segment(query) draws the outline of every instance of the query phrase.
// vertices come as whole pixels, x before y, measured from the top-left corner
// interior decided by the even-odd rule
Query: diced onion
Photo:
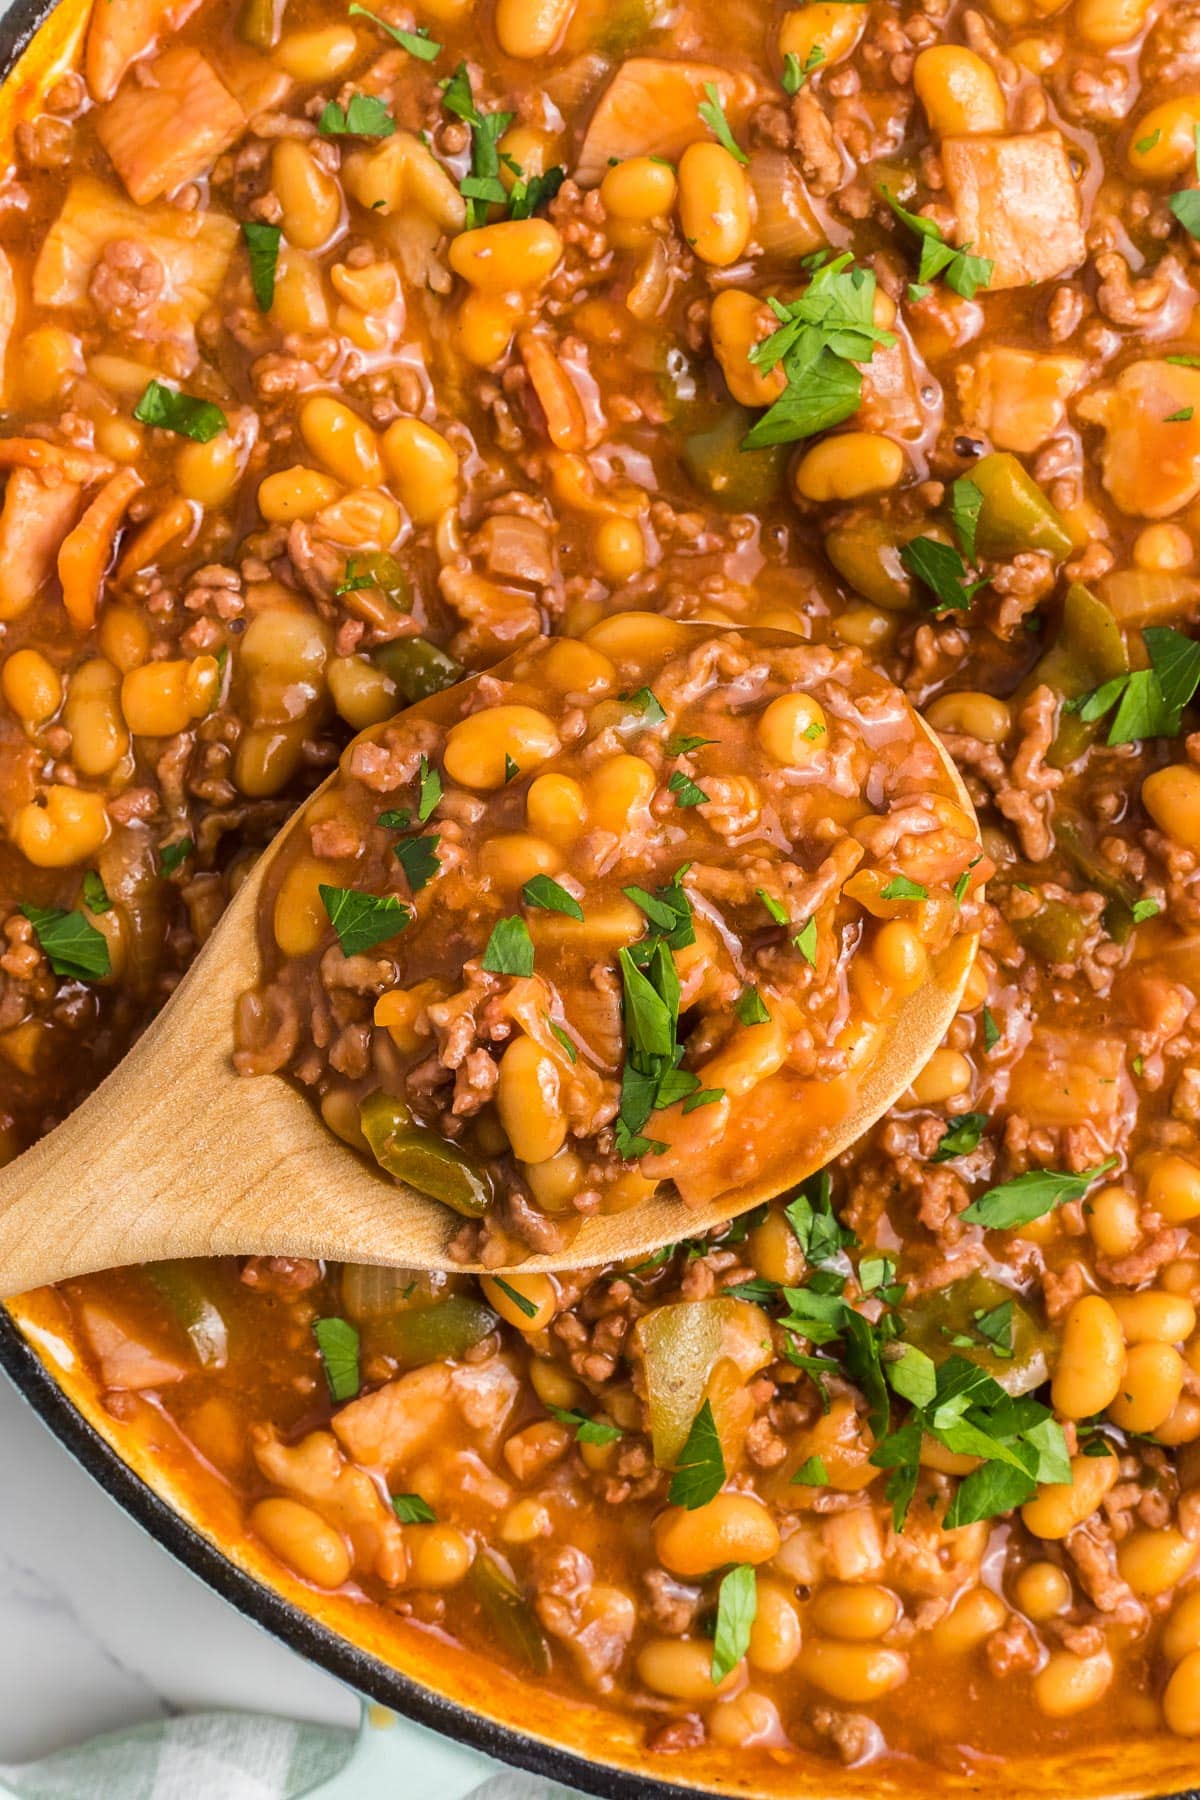
[[[341,1281],[343,1309],[352,1319],[360,1322],[387,1317],[414,1305],[426,1304],[444,1290],[448,1279],[444,1274],[401,1267],[347,1264],[342,1267]]]

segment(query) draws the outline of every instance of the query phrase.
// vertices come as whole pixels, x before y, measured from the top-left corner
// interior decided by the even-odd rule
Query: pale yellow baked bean
[[[529,1366],[530,1381],[539,1400],[545,1405],[553,1405],[565,1410],[575,1407],[583,1392],[582,1387],[561,1364],[549,1358],[532,1357]]]
[[[1073,1303],[1064,1322],[1059,1358],[1052,1379],[1052,1398],[1055,1409],[1069,1419],[1080,1419],[1105,1410],[1118,1394],[1125,1362],[1125,1344],[1119,1321],[1111,1305],[1099,1295],[1085,1295]]]
[[[785,766],[803,768],[828,750],[828,731],[824,711],[816,700],[803,693],[787,693],[771,701],[759,718],[757,732],[760,744],[773,761]]]
[[[1153,1341],[1169,1344],[1180,1344],[1196,1330],[1196,1308],[1186,1296],[1158,1290],[1147,1290],[1136,1293],[1110,1296],[1110,1303],[1117,1315],[1127,1342],[1131,1344]]]
[[[286,33],[271,53],[274,61],[296,80],[303,83],[314,83],[334,80],[350,67],[359,53],[358,40],[352,27],[347,24],[336,24],[330,26]]]
[[[585,793],[590,823],[594,828],[621,836],[634,824],[637,815],[644,813],[657,788],[658,778],[656,771],[645,759],[629,754],[614,756],[590,771],[585,779]]]
[[[274,294],[268,316],[272,324],[281,332],[323,333],[329,326],[329,309],[322,268],[318,261],[292,244],[282,246],[277,266]]]
[[[593,645],[617,662],[626,657],[641,658],[678,649],[687,636],[687,629],[675,620],[651,613],[636,611],[614,613],[598,621],[582,634],[587,642]]]
[[[502,1277],[480,1276],[480,1285],[488,1304],[509,1324],[525,1335],[543,1330],[558,1310],[558,1292],[552,1278],[547,1274],[511,1272]],[[506,1289],[512,1290],[534,1310],[528,1313]]]
[[[670,1506],[655,1519],[653,1531],[656,1554],[663,1565],[677,1575],[689,1578],[705,1575],[727,1564],[759,1564],[767,1561],[779,1550],[779,1532],[768,1508],[754,1496],[741,1493],[721,1493],[705,1504],[690,1511],[680,1506]]]
[[[1132,553],[1135,566],[1146,571],[1175,572],[1189,568],[1194,560],[1193,540],[1181,526],[1168,522],[1159,522],[1142,529],[1135,540]]]
[[[1129,1254],[1139,1243],[1141,1235],[1136,1198],[1126,1189],[1116,1186],[1108,1186],[1088,1197],[1083,1208],[1089,1234],[1097,1249],[1106,1256],[1117,1257]]]
[[[1122,1539],[1117,1548],[1117,1566],[1122,1577],[1140,1598],[1152,1598],[1166,1592],[1186,1577],[1195,1562],[1198,1547],[1172,1527],[1138,1528]]]
[[[498,146],[500,158],[500,181],[510,193],[520,177],[505,161],[510,158],[526,181],[535,176],[545,174],[554,159],[559,139],[555,134],[530,125],[518,123],[509,127],[501,137]]]
[[[1082,39],[1092,48],[1103,50],[1114,48],[1132,41],[1142,30],[1150,9],[1150,0],[1077,0],[1074,12],[1075,27]]]
[[[757,1743],[774,1744],[779,1742],[783,1734],[777,1707],[768,1696],[751,1689],[718,1702],[708,1713],[706,1722],[709,1733],[715,1742],[730,1748],[739,1748]]]
[[[381,445],[383,461],[396,492],[414,524],[421,526],[434,524],[442,515],[457,505],[459,489],[459,466],[457,453],[446,439],[433,428],[414,418],[403,418],[394,422],[384,434]]]
[[[1117,1393],[1108,1406],[1109,1416],[1123,1429],[1140,1433],[1152,1433],[1163,1423],[1173,1410],[1181,1395],[1185,1370],[1182,1357],[1170,1344],[1151,1341],[1136,1343],[1129,1348]]]
[[[762,1673],[779,1674],[791,1666],[799,1653],[802,1639],[799,1614],[791,1596],[785,1587],[764,1577],[757,1581],[757,1606],[748,1644],[747,1659],[750,1667]]]
[[[896,1596],[887,1588],[872,1584],[834,1584],[820,1589],[811,1602],[809,1612],[819,1632],[836,1639],[853,1642],[869,1642],[883,1636],[895,1623],[900,1610]]]
[[[923,1069],[913,1081],[911,1091],[921,1105],[935,1105],[968,1091],[974,1075],[970,1063],[960,1052],[942,1048],[933,1053]]]
[[[464,298],[454,318],[453,333],[455,344],[466,360],[479,367],[490,367],[504,356],[524,315],[524,305],[520,293],[484,291],[470,291]]]
[[[1022,1506],[1021,1515],[1028,1530],[1036,1537],[1058,1541],[1095,1512],[1105,1495],[1115,1483],[1119,1472],[1116,1455],[1091,1456],[1078,1455],[1071,1458],[1071,1478],[1069,1482],[1044,1485],[1036,1497]]]
[[[913,84],[934,135],[940,138],[1004,131],[1006,124],[1006,108],[1003,92],[992,68],[980,55],[965,47],[945,44],[929,47],[919,52],[913,67]]]
[[[1169,1679],[1163,1698],[1163,1713],[1168,1728],[1176,1734],[1188,1737],[1200,1736],[1200,1650],[1193,1650],[1183,1657]]]
[[[898,485],[905,471],[906,457],[901,446],[887,436],[863,431],[851,431],[824,438],[802,454],[793,471],[792,484],[798,498],[817,503],[849,500],[884,491]]]
[[[1185,1224],[1200,1215],[1200,1166],[1181,1156],[1166,1153],[1153,1159],[1146,1175],[1146,1196],[1148,1204],[1172,1224]]]
[[[905,995],[915,993],[927,977],[928,960],[924,945],[915,930],[903,920],[896,919],[884,922],[879,928],[871,945],[871,954],[882,977],[895,992]]]
[[[788,1050],[788,1030],[781,1016],[775,1015],[770,1020],[736,1030],[727,1042],[727,1046],[703,1064],[699,1072],[703,1085],[724,1088],[728,1094],[735,1096],[747,1093],[783,1065]]]
[[[398,708],[398,699],[395,687],[389,677],[364,655],[330,658],[326,671],[330,692],[338,713],[356,732],[391,716]]]
[[[854,49],[865,27],[868,11],[866,4],[844,3],[840,0],[811,0],[811,4],[786,12],[780,25],[779,48],[781,57],[794,56],[803,70],[814,50],[821,51],[820,63],[823,68],[842,59]]]
[[[555,773],[547,773],[532,780],[526,795],[526,816],[531,829],[560,847],[566,848],[580,835],[587,823],[587,804],[583,789],[572,777]]]
[[[85,372],[85,364],[79,338],[62,327],[41,324],[20,338],[19,352],[13,359],[13,374],[24,397],[35,407],[50,408],[58,404],[70,379]]]
[[[28,726],[42,725],[56,713],[62,701],[63,687],[59,673],[41,652],[31,648],[22,648],[5,659],[0,677],[0,690],[14,713]]]
[[[193,702],[192,665],[188,660],[174,659],[146,663],[124,675],[121,691],[121,705],[126,724],[133,736],[170,736],[184,730],[193,718],[205,710],[202,704],[198,712]],[[217,669],[215,659],[209,658],[214,676]]]
[[[677,190],[676,172],[670,165],[648,156],[634,156],[623,160],[607,170],[600,184],[600,197],[606,211],[614,218],[629,223],[645,223],[668,214],[675,202]]]
[[[82,862],[95,853],[108,835],[109,822],[103,796],[86,790],[57,784],[45,789],[44,806],[31,801],[17,810],[12,824],[12,841],[31,863],[41,868],[63,868]]]
[[[498,43],[506,55],[523,60],[532,60],[548,55],[553,51],[566,28],[574,10],[575,0],[497,0],[494,22]]]
[[[547,220],[536,218],[504,221],[460,234],[451,241],[448,258],[452,270],[472,288],[506,293],[539,287],[554,270],[561,258],[563,246],[560,234]]]
[[[283,137],[276,140],[271,157],[271,186],[281,205],[280,222],[289,244],[304,250],[314,250],[323,246],[334,233],[342,215],[342,196],[336,180],[324,171],[303,142],[293,137]]]
[[[1200,851],[1200,770],[1189,764],[1174,764],[1153,772],[1143,780],[1141,792],[1142,801],[1154,822],[1165,833],[1190,850]]]
[[[294,520],[311,520],[326,506],[337,500],[342,489],[329,475],[302,465],[296,465],[268,476],[260,483],[257,493],[257,504],[262,515],[269,523],[290,523]]]
[[[640,1678],[651,1691],[667,1698],[698,1704],[730,1694],[744,1679],[744,1664],[740,1663],[717,1685],[711,1679],[713,1647],[710,1639],[674,1638],[658,1638],[646,1643],[637,1656],[637,1671]]]
[[[409,1580],[412,1585],[423,1588],[441,1589],[455,1586],[465,1578],[473,1560],[473,1548],[469,1539],[453,1525],[438,1523],[406,1526],[404,1533],[404,1543],[410,1559]]]
[[[1153,1435],[1157,1442],[1172,1447],[1194,1442],[1200,1435],[1200,1401],[1190,1395],[1184,1394],[1170,1414],[1156,1429]]]
[[[803,1645],[797,1665],[805,1679],[831,1697],[849,1704],[861,1704],[876,1700],[903,1684],[908,1674],[907,1658],[901,1651],[870,1644],[808,1638]]]
[[[553,642],[538,663],[539,675],[547,680],[562,694],[591,699],[603,698],[617,685],[616,670],[611,660],[593,647],[570,639],[560,638]]]
[[[1193,1651],[1200,1650],[1200,1588],[1194,1588],[1177,1600],[1164,1627],[1161,1642],[1162,1654],[1171,1662],[1178,1662]]]
[[[100,648],[103,656],[123,674],[147,659],[150,651],[151,637],[149,626],[143,614],[135,608],[109,600],[101,614],[98,626]]]
[[[69,677],[63,721],[71,736],[71,762],[81,775],[90,778],[108,775],[129,751],[129,740],[119,705],[121,677],[117,669],[104,658],[94,658],[80,665]]]
[[[328,1590],[339,1588],[349,1577],[352,1565],[350,1553],[341,1535],[311,1508],[292,1498],[272,1497],[257,1502],[249,1516],[250,1527],[276,1556],[305,1581]]]
[[[968,975],[959,1006],[959,1011],[965,1013],[972,1012],[981,1007],[987,999],[989,988],[989,973],[983,961],[977,956]]]
[[[998,744],[1006,740],[1012,728],[1011,712],[1007,703],[999,698],[974,690],[963,690],[938,696],[925,710],[925,718],[934,729],[943,732],[959,733],[976,738],[985,743]]]
[[[273,933],[280,949],[286,957],[305,957],[316,951],[329,929],[329,919],[319,893],[320,885],[338,886],[339,875],[335,864],[302,857],[289,866],[275,899],[272,918]]]
[[[1196,129],[1200,124],[1200,94],[1183,94],[1164,101],[1143,115],[1132,125],[1126,153],[1129,164],[1137,179],[1170,181],[1194,166]]]
[[[760,297],[747,291],[732,287],[721,291],[713,301],[710,316],[710,333],[713,350],[732,396],[740,405],[759,408],[771,405],[786,388],[786,376],[782,368],[762,369],[750,360],[750,351],[774,329],[778,322]]]
[[[1037,1561],[1026,1565],[1018,1574],[1014,1586],[1016,1602],[1020,1610],[1034,1623],[1044,1623],[1068,1610],[1072,1602],[1072,1590],[1070,1580],[1062,1568],[1047,1561]]]
[[[1063,1718],[1096,1705],[1103,1697],[1112,1681],[1113,1667],[1110,1655],[1106,1650],[1089,1657],[1080,1657],[1066,1651],[1055,1651],[1033,1678],[1033,1697],[1040,1711],[1050,1718]]]
[[[306,398],[301,407],[298,421],[301,436],[310,452],[340,481],[351,487],[377,487],[383,484],[384,471],[375,434],[370,425],[347,405],[329,395],[321,394]]]
[[[516,1158],[525,1163],[539,1163],[554,1155],[565,1143],[567,1122],[562,1103],[559,1061],[539,1046],[533,1038],[521,1034],[510,1043],[501,1060],[496,1091],[496,1108]]]
[[[584,1187],[586,1176],[586,1165],[574,1152],[564,1148],[545,1161],[523,1165],[523,1173],[536,1202],[543,1210],[553,1213],[564,1213],[570,1210],[572,1198]]]
[[[683,235],[701,262],[723,268],[737,261],[746,249],[751,229],[751,194],[743,167],[723,146],[714,142],[699,142],[689,145],[681,157],[678,173],[678,211]]]
[[[551,1536],[553,1528],[553,1522],[548,1509],[543,1502],[526,1495],[511,1504],[499,1518],[499,1534],[501,1541],[511,1544],[529,1544],[540,1538]]]
[[[237,485],[240,472],[238,446],[228,432],[221,432],[207,443],[187,442],[180,447],[175,456],[175,480],[180,492],[185,498],[209,509],[219,508],[229,499]]]
[[[558,753],[560,742],[552,720],[540,710],[520,704],[499,705],[470,715],[453,726],[445,738],[444,767],[452,780],[464,786],[485,790],[498,789],[508,781],[507,763],[511,760],[523,775]]]
[[[958,1600],[951,1611],[934,1625],[930,1634],[931,1640],[939,1653],[945,1656],[962,1655],[977,1648],[1003,1624],[1008,1612],[999,1596],[981,1585],[967,1590]]]
[[[120,463],[133,463],[142,454],[144,447],[144,435],[137,425],[121,416],[114,414],[101,419],[95,427],[95,445],[98,450]]]
[[[553,874],[562,866],[562,859],[556,847],[544,839],[529,833],[505,833],[484,841],[479,850],[480,869],[485,877],[502,889],[514,890],[538,874]]]
[[[645,565],[646,551],[642,531],[636,520],[617,514],[612,514],[598,523],[593,541],[593,549],[600,573],[609,581],[618,582],[629,580],[641,572]]]
[[[781,1286],[798,1284],[804,1272],[804,1257],[797,1237],[782,1209],[772,1207],[760,1223],[751,1228],[747,1240],[748,1255],[758,1275]]]

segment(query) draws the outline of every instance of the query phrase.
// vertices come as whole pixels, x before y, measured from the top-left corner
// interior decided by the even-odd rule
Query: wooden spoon
[[[479,1267],[449,1262],[445,1244],[462,1221],[442,1206],[376,1172],[332,1134],[302,1095],[281,1076],[241,1077],[232,1065],[234,1002],[260,979],[257,920],[260,892],[270,863],[289,833],[303,827],[308,807],[297,813],[258,861],[183,981],[127,1057],[67,1119],[0,1173],[0,1297],[95,1270],[172,1258],[265,1254],[462,1271]],[[691,1208],[672,1198],[654,1198],[629,1211],[586,1219],[565,1251],[529,1256],[518,1265],[526,1271],[576,1268],[649,1254],[663,1244],[704,1233],[795,1184],[848,1148],[898,1100],[941,1042],[958,1006],[978,940],[967,934],[952,941],[928,980],[890,1019],[885,1049],[857,1080],[844,1115],[798,1155],[787,1144],[756,1182]],[[973,819],[970,798],[949,756],[930,731],[955,797]]]

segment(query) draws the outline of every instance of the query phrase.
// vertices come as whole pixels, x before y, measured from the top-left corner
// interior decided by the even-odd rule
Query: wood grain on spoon
[[[313,1107],[282,1076],[239,1077],[231,1062],[235,1002],[261,977],[257,913],[264,879],[282,844],[306,823],[306,806],[262,855],[179,988],[125,1060],[69,1118],[0,1174],[0,1293],[8,1294],[102,1268],[180,1257],[268,1254],[465,1271],[477,1267],[449,1260],[446,1244],[461,1221],[441,1205],[377,1173],[331,1134]],[[627,1211],[588,1217],[563,1251],[521,1258],[524,1271],[581,1267],[648,1254],[666,1242],[703,1233],[801,1180],[844,1150],[896,1102],[941,1042],[958,1006],[977,942],[964,933],[933,961],[930,978],[890,1016],[884,1049],[833,1098],[825,1129],[799,1147],[783,1142],[762,1157],[753,1182],[686,1208],[679,1199],[656,1196]],[[972,819],[969,797],[952,763],[938,744],[948,784]]]

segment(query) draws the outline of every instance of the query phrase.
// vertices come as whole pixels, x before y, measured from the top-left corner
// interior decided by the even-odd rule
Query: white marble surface
[[[0,1374],[0,1762],[24,1761],[94,1734],[181,1711],[223,1707],[266,1711],[326,1723],[355,1725],[359,1709],[347,1690],[259,1630],[180,1567],[84,1474]]]

